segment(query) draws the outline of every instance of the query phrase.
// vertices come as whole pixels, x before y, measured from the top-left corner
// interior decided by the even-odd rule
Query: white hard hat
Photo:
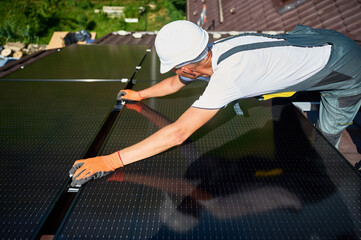
[[[161,63],[160,70],[161,73],[165,73],[169,71],[176,66],[180,64],[185,62],[190,61],[196,58],[203,52],[207,45],[209,37],[207,32],[195,24],[189,21],[183,20],[179,20],[170,23],[166,25],[159,31],[155,40],[155,48]]]

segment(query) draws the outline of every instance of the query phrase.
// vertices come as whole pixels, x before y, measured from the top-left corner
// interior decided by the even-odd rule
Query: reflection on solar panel
[[[158,155],[125,167],[106,177],[92,181],[83,186],[70,207],[62,210],[67,213],[61,225],[56,227],[56,239],[140,238],[145,239],[221,239],[259,238],[282,239],[288,238],[353,239],[361,238],[360,222],[361,188],[360,176],[346,161],[293,106],[275,101],[261,103],[253,99],[239,101],[244,116],[237,115],[231,103],[182,145]],[[0,234],[3,239],[24,238],[34,238],[47,233],[39,228],[48,224],[54,205],[61,206],[62,202],[57,200],[67,186],[69,169],[73,162],[87,153],[103,128],[114,105],[117,92],[126,85],[118,82],[65,82],[80,79],[117,79],[134,77],[136,81],[133,88],[139,90],[154,85],[162,76],[158,75],[159,64],[154,52],[145,55],[145,46],[86,46],[96,57],[77,46],[56,53],[7,76],[0,83],[0,154],[0,161],[2,172],[0,186]],[[107,154],[136,143],[168,124],[174,122],[198,97],[207,85],[203,82],[195,82],[173,95],[160,98],[148,99],[140,103],[127,103],[110,132],[99,154]],[[107,63],[96,72],[95,65],[82,60],[88,57],[90,62],[103,61]],[[61,62],[60,69],[47,72],[39,69],[50,69],[57,62]],[[47,77],[57,81],[33,81]],[[73,64],[80,64],[77,72],[71,68]],[[65,62],[70,57],[74,57],[72,64]],[[10,78],[28,80],[12,82]],[[139,62],[143,56],[148,56],[144,61]]]
[[[356,239],[361,237],[359,225],[361,214],[359,210],[361,182],[360,177],[292,105],[281,105],[274,101],[272,105],[252,100],[239,101],[245,116],[237,116],[231,105],[223,110],[213,119],[203,127],[183,145],[151,158],[128,166],[103,179],[89,182],[83,190],[75,206],[57,239],[119,238],[160,239],[216,239],[265,238],[276,239],[301,238],[340,239],[347,238]],[[103,150],[103,154],[110,153],[141,140],[158,129],[176,120],[192,103],[206,86],[202,83],[194,83],[175,95],[156,99],[149,99],[139,104],[128,104],[118,121]],[[136,82],[135,89],[142,89],[155,82]]]

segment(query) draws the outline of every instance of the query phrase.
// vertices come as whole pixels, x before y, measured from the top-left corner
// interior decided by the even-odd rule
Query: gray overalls
[[[254,34],[243,34],[234,37],[249,35],[265,36],[269,38],[284,39],[287,41],[277,41],[265,42],[243,45],[235,47],[224,53],[218,58],[218,64],[226,58],[240,51],[245,51],[273,47],[286,46],[309,47],[321,46],[327,44],[332,45],[331,55],[325,67],[318,73],[302,82],[277,92],[298,91],[321,91],[321,97],[318,127],[332,144],[337,146],[342,132],[347,126],[351,124],[356,115],[361,104],[361,47],[351,39],[333,30],[321,29],[313,29],[306,26],[298,25],[295,29],[287,34],[276,35]],[[214,43],[216,44],[227,40],[227,39]]]

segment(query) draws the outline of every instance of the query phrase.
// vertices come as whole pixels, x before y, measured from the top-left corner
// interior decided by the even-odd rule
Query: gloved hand
[[[136,91],[128,89],[124,90],[120,90],[120,92],[118,94],[117,99],[120,100],[138,101],[145,99],[146,98],[142,97],[140,93],[142,91]]]
[[[120,156],[119,151],[114,153],[106,156],[100,156],[92,158],[77,160],[69,171],[69,175],[72,176],[72,181],[71,186],[81,185],[90,180],[102,177],[112,172],[116,169],[124,166],[124,165]]]

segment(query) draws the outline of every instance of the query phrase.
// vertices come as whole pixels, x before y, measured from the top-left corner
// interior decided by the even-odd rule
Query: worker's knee
[[[326,91],[321,94],[321,99],[319,117],[317,127],[323,134],[333,145],[337,147],[342,131],[352,124],[353,120],[357,113],[360,107],[361,103],[360,96],[361,98],[360,89],[349,89],[351,90],[346,90]]]

